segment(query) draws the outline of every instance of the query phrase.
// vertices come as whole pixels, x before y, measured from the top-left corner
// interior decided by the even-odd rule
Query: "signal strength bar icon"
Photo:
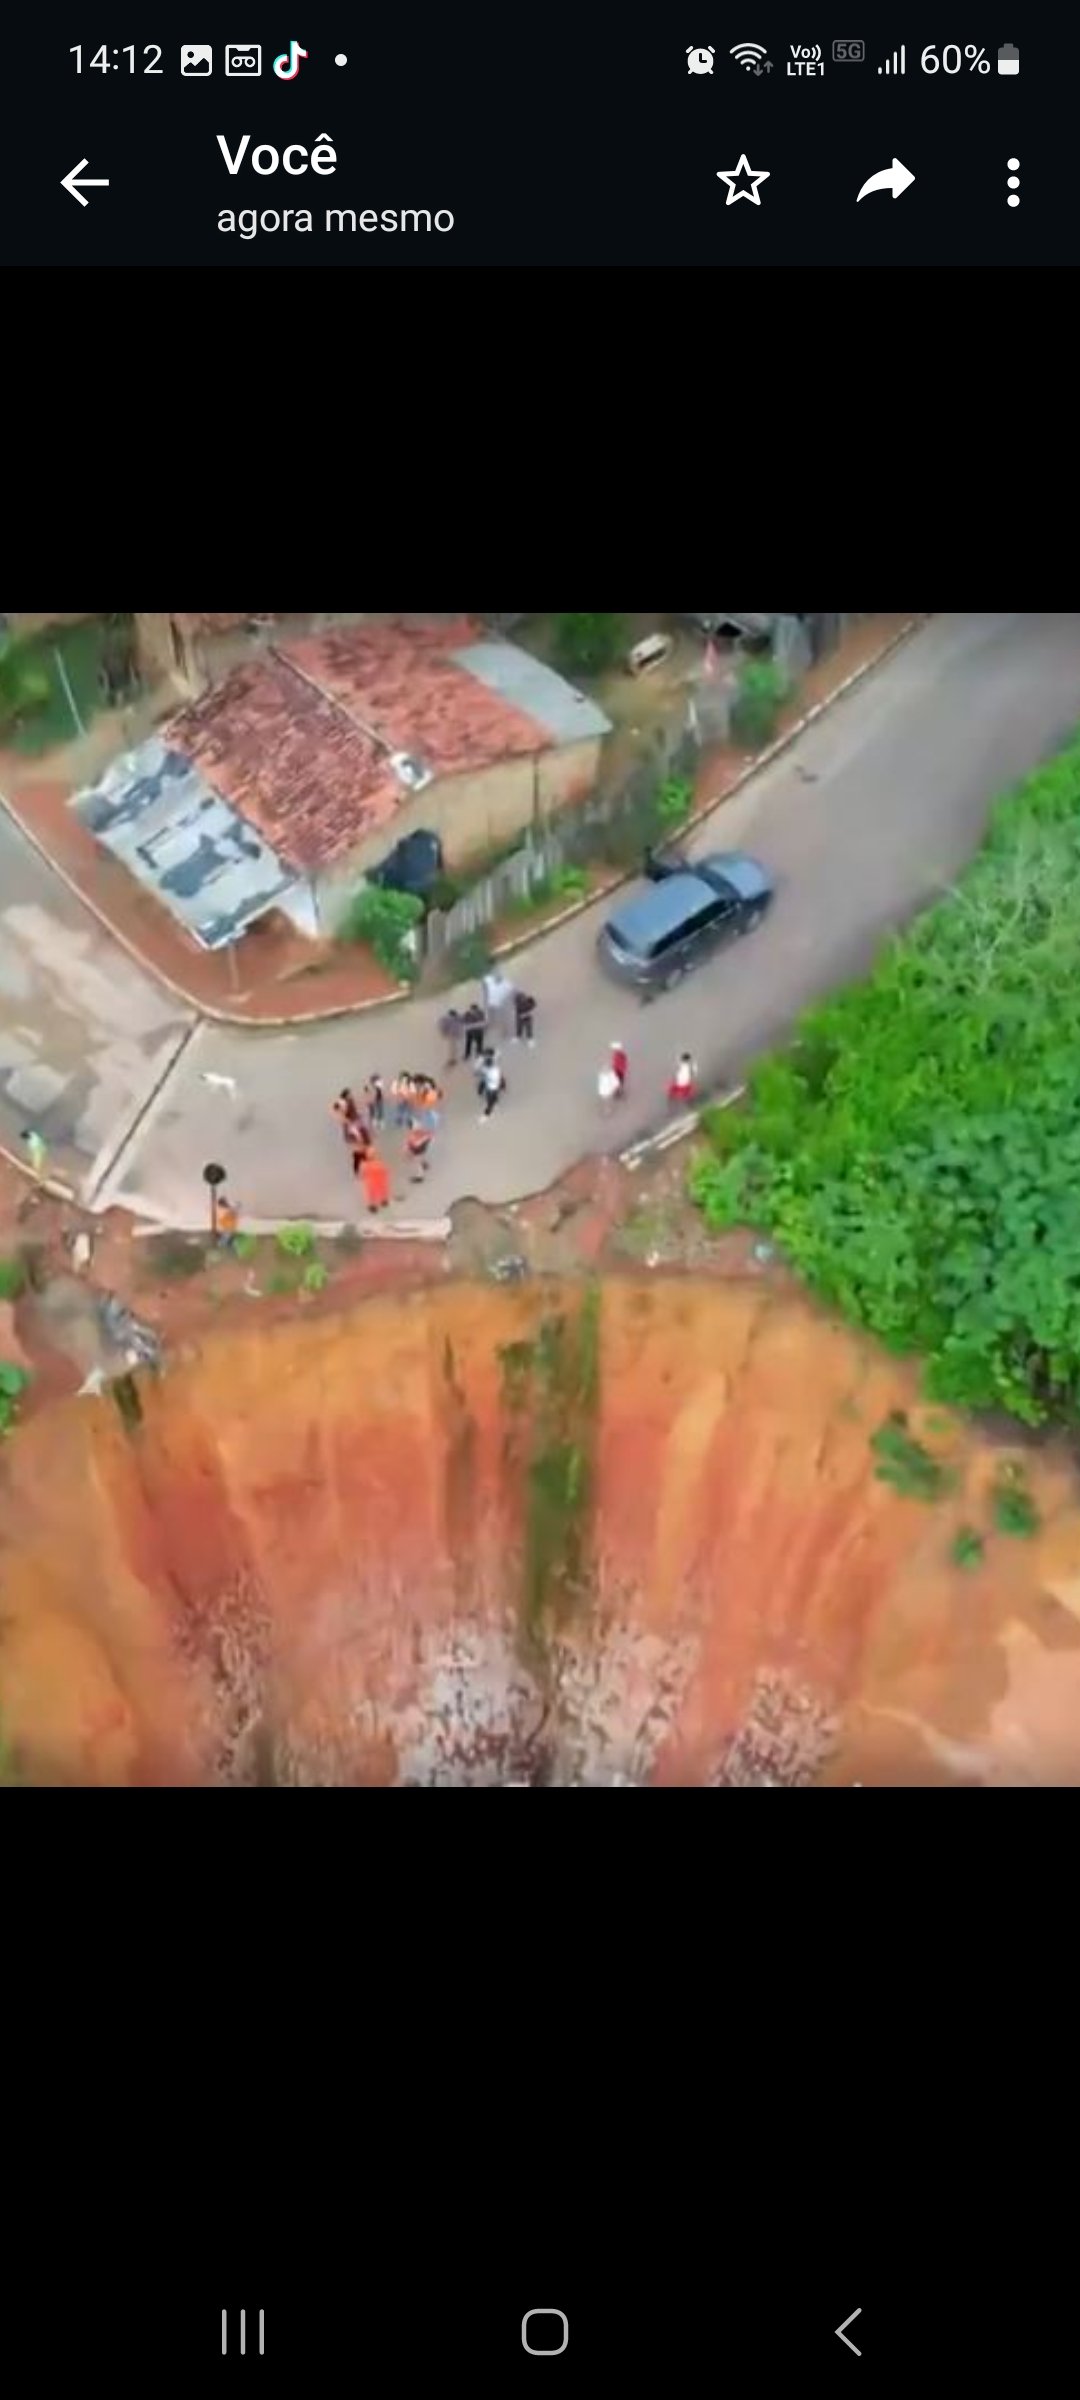
[[[877,72],[881,74],[906,74],[906,45],[901,45],[899,50],[893,52],[891,59],[878,67]]]

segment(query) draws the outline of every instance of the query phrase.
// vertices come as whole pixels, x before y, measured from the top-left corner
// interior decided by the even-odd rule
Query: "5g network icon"
[[[834,40],[832,47],[832,59],[839,63],[857,63],[865,60],[865,42],[860,40]]]

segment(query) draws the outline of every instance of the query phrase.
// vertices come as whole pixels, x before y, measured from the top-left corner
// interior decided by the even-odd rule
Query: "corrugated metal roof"
[[[552,669],[517,646],[501,640],[477,641],[451,653],[454,663],[467,671],[497,696],[517,707],[541,726],[558,745],[605,734],[612,729],[609,720],[593,702]]]
[[[255,831],[208,786],[186,758],[153,737],[112,764],[98,784],[76,795],[71,805],[106,848],[170,910],[188,933],[210,951],[225,947],[296,885],[296,878]]]

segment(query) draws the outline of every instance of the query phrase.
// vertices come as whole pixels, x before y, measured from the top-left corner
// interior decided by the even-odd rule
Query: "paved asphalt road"
[[[21,1156],[21,1131],[32,1126],[47,1139],[53,1171],[79,1186],[104,1145],[112,1153],[119,1134],[146,1106],[195,1019],[112,943],[93,917],[47,867],[8,816],[0,810],[0,1143]]]
[[[985,614],[936,618],[822,716],[806,735],[732,800],[694,840],[695,850],[742,845],[758,853],[778,879],[778,897],[766,925],[647,1008],[609,986],[593,957],[599,911],[588,912],[516,959],[515,974],[538,997],[538,1045],[533,1055],[506,1049],[509,1091],[491,1123],[482,1126],[465,1072],[450,1076],[447,1110],[427,1185],[413,1191],[402,1168],[395,1182],[408,1214],[436,1216],[465,1194],[500,1203],[542,1188],[588,1150],[622,1147],[663,1121],[666,1077],[683,1046],[696,1054],[705,1086],[729,1083],[810,999],[864,968],[887,931],[928,900],[977,847],[992,800],[1080,723],[1080,615]],[[193,1039],[104,1187],[113,1196],[174,1222],[202,1222],[202,1163],[213,1157],[227,1165],[231,1195],[249,1216],[339,1217],[355,1207],[354,1189],[328,1103],[344,1082],[359,1088],[370,1069],[440,1068],[439,1004],[415,1001],[393,1011],[289,1034],[205,1026]],[[631,1054],[629,1095],[611,1120],[600,1119],[595,1094],[596,1070],[613,1038],[622,1038]],[[206,1070],[237,1079],[236,1101],[199,1080]]]

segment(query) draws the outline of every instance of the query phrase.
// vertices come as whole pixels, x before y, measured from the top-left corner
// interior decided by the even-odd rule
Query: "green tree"
[[[598,674],[616,664],[626,646],[627,635],[624,617],[610,614],[559,614],[555,618],[556,650],[559,663],[568,673]]]
[[[791,689],[782,670],[773,659],[746,659],[739,670],[736,697],[732,708],[731,729],[737,741],[751,749],[762,747],[773,738],[782,709]]]
[[[341,939],[366,943],[389,974],[399,981],[413,981],[417,971],[416,956],[408,938],[423,918],[423,903],[414,895],[366,882],[352,897],[340,929]]]
[[[35,714],[48,703],[51,689],[49,675],[40,657],[31,646],[17,641],[10,641],[0,648],[0,729],[6,729]]]

